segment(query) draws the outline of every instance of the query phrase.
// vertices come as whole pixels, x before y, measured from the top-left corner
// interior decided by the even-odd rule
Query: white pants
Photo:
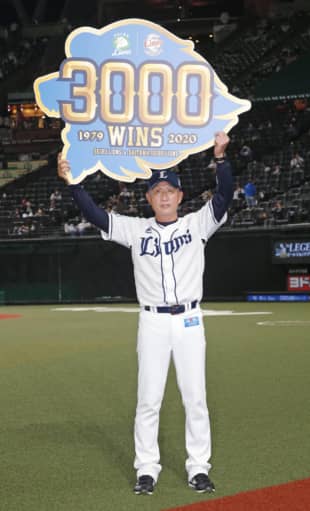
[[[185,465],[189,480],[198,473],[207,473],[211,467],[209,461],[211,454],[211,441],[209,416],[206,401],[205,366],[205,336],[200,307],[177,315],[157,313],[141,310],[139,321],[137,353],[138,351],[138,399],[135,422],[135,449],[136,455],[134,465],[138,477],[142,475],[150,475],[157,481],[161,468],[158,442],[159,414],[163,397],[170,361],[172,355],[176,371],[178,386],[181,394],[186,416],[185,432],[186,436],[186,448],[188,456]]]

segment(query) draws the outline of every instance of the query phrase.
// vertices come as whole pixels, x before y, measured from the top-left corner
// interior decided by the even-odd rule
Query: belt
[[[144,306],[143,308],[144,310],[159,313],[167,313],[173,315],[183,313],[188,310],[190,310],[196,308],[198,301],[196,300],[192,302],[187,304],[177,304],[170,306]]]

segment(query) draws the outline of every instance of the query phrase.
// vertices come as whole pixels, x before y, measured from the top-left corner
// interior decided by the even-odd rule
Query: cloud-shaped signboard
[[[36,79],[34,85],[36,100],[41,109],[49,116],[62,118],[65,122],[62,138],[64,144],[63,157],[70,161],[73,183],[79,183],[88,175],[100,170],[114,179],[133,182],[136,178],[149,178],[152,170],[172,167],[189,155],[210,148],[214,142],[214,134],[218,131],[228,132],[237,122],[240,114],[250,109],[251,102],[231,95],[208,62],[195,51],[192,41],[180,39],[159,25],[140,19],[125,19],[100,29],[82,27],[75,30],[68,36],[65,46],[66,59],[62,62],[59,71]]]

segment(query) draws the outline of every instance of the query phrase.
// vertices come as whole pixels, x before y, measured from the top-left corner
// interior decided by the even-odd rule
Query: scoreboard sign
[[[75,30],[68,36],[65,45],[66,59],[61,63],[59,71],[37,78],[34,83],[34,90],[37,103],[48,116],[62,118],[66,125],[62,132],[63,158],[70,160],[72,183],[79,183],[88,175],[99,169],[112,178],[123,181],[133,181],[137,178],[149,179],[152,169],[165,169],[173,166],[191,154],[199,152],[213,146],[216,131],[228,132],[238,121],[238,115],[252,108],[250,102],[231,95],[208,62],[195,51],[192,41],[180,39],[159,25],[140,19],[125,19],[99,29],[84,26]]]
[[[310,275],[308,274],[301,274],[299,275],[288,275],[287,278],[287,287],[288,291],[306,291],[310,292]]]

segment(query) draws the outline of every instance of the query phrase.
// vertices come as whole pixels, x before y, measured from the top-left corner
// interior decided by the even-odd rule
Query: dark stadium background
[[[56,156],[61,147],[60,133],[62,126],[59,120],[46,118],[34,103],[33,82],[38,76],[56,70],[64,57],[64,41],[73,28],[83,25],[99,27],[125,17],[140,17],[159,23],[182,38],[192,38],[197,49],[212,65],[232,93],[252,100],[252,110],[241,115],[239,124],[231,131],[230,157],[234,167],[235,195],[231,205],[228,222],[208,245],[205,298],[216,300],[243,300],[254,294],[254,300],[296,300],[309,298],[309,251],[285,258],[274,258],[275,243],[310,243],[310,205],[310,14],[308,1],[258,1],[173,0],[126,1],[89,0],[83,4],[75,1],[0,0],[1,13],[0,34],[0,302],[4,304],[20,303],[134,301],[135,293],[129,251],[109,243],[102,243],[98,231],[85,223],[73,203],[66,187],[56,176]],[[145,182],[123,185],[99,173],[86,179],[85,185],[97,202],[106,208],[133,215],[148,215],[149,211],[144,198]],[[196,210],[215,188],[214,168],[211,150],[190,157],[177,167],[186,191],[180,214]],[[255,183],[256,193],[252,200],[245,197],[244,188],[249,182]]]
[[[310,445],[309,371],[310,124],[310,0],[85,0],[0,0],[0,469],[0,511],[240,511],[308,511],[310,499],[309,459]],[[240,116],[240,122],[230,133],[229,155],[234,168],[235,191],[227,223],[208,243],[203,310],[207,342],[207,390],[212,432],[212,478],[217,489],[213,495],[199,494],[188,488],[184,466],[184,413],[173,366],[170,370],[160,421],[161,461],[164,467],[153,497],[137,497],[132,490],[135,483],[133,428],[137,388],[136,338],[139,307],[137,306],[129,250],[101,240],[98,231],[84,223],[64,183],[56,178],[56,156],[61,147],[61,122],[44,117],[35,103],[32,84],[36,77],[57,70],[64,57],[64,43],[71,30],[84,24],[98,28],[125,17],[138,17],[157,22],[183,38],[192,38],[197,49],[210,63],[234,95],[252,100],[252,110]],[[150,215],[144,197],[145,183],[140,181],[126,186],[99,173],[87,178],[85,186],[100,205],[129,215]],[[196,209],[211,196],[215,186],[212,150],[189,157],[177,167],[186,192],[180,215]],[[245,197],[244,189],[252,181],[257,189],[253,197]],[[290,303],[265,303],[274,300]]]

